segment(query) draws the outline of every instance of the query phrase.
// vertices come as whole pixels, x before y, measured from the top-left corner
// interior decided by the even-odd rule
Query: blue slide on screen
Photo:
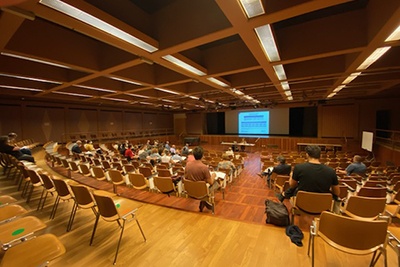
[[[238,115],[238,120],[239,134],[269,134],[269,111],[253,111],[251,112],[240,112]]]

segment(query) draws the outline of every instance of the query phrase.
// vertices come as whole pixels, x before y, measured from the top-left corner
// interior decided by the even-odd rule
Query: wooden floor
[[[303,248],[295,246],[285,234],[286,229],[264,224],[263,204],[266,197],[273,197],[273,193],[265,187],[264,182],[254,174],[259,171],[259,163],[249,160],[246,166],[247,170],[236,184],[229,189],[226,195],[226,200],[217,199],[217,215],[197,212],[198,201],[182,199],[189,207],[182,207],[173,200],[168,204],[162,202],[158,205],[140,201],[135,202],[139,208],[138,218],[148,241],[144,242],[137,225],[131,221],[125,230],[119,255],[117,265],[122,266],[284,266],[311,266],[311,260],[307,255],[308,233],[307,229],[302,229],[305,235]],[[66,226],[72,206],[71,202],[60,203],[55,219],[50,221],[49,217],[54,198],[48,200],[43,211],[36,211],[39,195],[38,190],[28,205],[24,202],[12,181],[0,176],[0,186],[2,194],[9,194],[20,199],[18,203],[31,210],[31,214],[40,218],[49,226],[40,233],[53,233],[65,244],[67,251],[65,255],[53,261],[50,266],[112,266],[119,233],[119,229],[116,223],[110,223],[100,220],[93,246],[88,246],[94,223],[94,214],[89,210],[78,210],[72,231],[67,233]],[[316,259],[315,266],[369,266],[370,256],[354,256],[339,252],[317,239],[316,244]],[[388,248],[388,266],[397,266],[397,258],[392,249]],[[236,203],[237,209],[228,207],[229,202]],[[242,192],[251,192],[250,196],[244,197]],[[381,258],[376,266],[384,266]],[[151,193],[152,195],[165,197],[164,195]],[[40,165],[44,163],[37,158]],[[168,208],[169,205],[177,207]]]

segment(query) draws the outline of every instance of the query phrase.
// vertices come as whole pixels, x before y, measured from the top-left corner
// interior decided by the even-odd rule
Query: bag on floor
[[[290,222],[288,211],[286,207],[283,203],[279,202],[275,202],[271,200],[265,200],[265,203],[266,207],[265,212],[267,216],[266,221],[267,224],[273,224],[279,226],[287,226],[291,223]]]

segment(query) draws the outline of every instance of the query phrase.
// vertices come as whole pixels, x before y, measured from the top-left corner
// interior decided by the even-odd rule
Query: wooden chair
[[[76,161],[68,161],[69,168],[71,172],[78,173],[79,171],[78,165]]]
[[[155,186],[159,191],[160,192],[169,196],[167,197],[169,197],[171,193],[175,193],[176,196],[180,196],[179,195],[178,191],[171,177],[167,177],[157,176],[153,177]]]
[[[378,197],[378,198],[382,197],[386,197],[387,192],[386,188],[378,187],[366,187],[364,186],[360,188],[361,189],[357,192],[357,196],[370,197]]]
[[[293,206],[291,210],[292,217],[291,219],[291,223],[294,224],[294,215],[306,214],[315,216],[319,216],[323,211],[331,211],[333,206],[333,201],[331,193],[318,193],[302,191],[298,191],[296,196],[294,197]]]
[[[106,180],[106,176],[104,171],[102,167],[98,166],[93,166],[91,170],[92,170],[92,173],[93,177],[97,179],[98,180],[102,181]]]
[[[28,266],[47,266],[48,262],[64,254],[66,250],[64,246],[55,235],[51,234],[44,234],[32,239],[28,241],[8,249],[3,258],[1,262],[1,266],[13,267]]]
[[[400,219],[400,191],[398,191],[395,196],[393,200],[394,204],[392,204],[386,205],[385,212],[391,216],[392,217],[396,217]]]
[[[0,207],[0,224],[13,220],[17,217],[27,213],[29,212],[26,209],[19,205],[13,204],[9,204],[11,205],[7,205]]]
[[[96,217],[96,220],[94,226],[90,243],[92,245],[96,230],[99,218],[100,217],[107,222],[117,222],[121,230],[113,265],[115,265],[117,260],[118,253],[122,238],[126,222],[129,221],[135,220],[145,241],[147,240],[140,225],[136,217],[137,208],[138,204],[130,200],[123,198],[117,198],[114,200],[110,197],[108,192],[98,191],[94,191],[93,195],[98,206],[98,211],[100,215]]]
[[[149,188],[149,183],[148,179],[145,178],[143,174],[139,173],[129,173],[128,176],[129,181],[133,188],[140,190],[144,189]]]
[[[163,177],[172,177],[172,175],[170,171],[171,170],[165,169],[157,169],[158,175],[158,176]]]
[[[387,266],[386,248],[385,244],[387,235],[388,222],[383,220],[370,221],[360,220],[339,215],[328,212],[322,212],[320,218],[315,220],[314,221],[310,228],[310,237],[308,247],[308,255],[310,255],[310,246],[311,248],[311,252],[312,266],[314,266],[314,260],[315,250],[314,245],[315,241],[315,237],[319,236],[321,239],[334,248],[347,253],[358,255],[373,254],[370,266],[374,266],[382,254],[383,256],[384,266]]]
[[[47,226],[41,220],[36,217],[32,216],[25,216],[27,217],[22,217],[0,225],[0,242],[3,250],[7,250],[15,245],[19,244],[26,241],[31,236],[36,232],[45,228]],[[22,229],[22,231],[18,231],[18,229]]]
[[[281,194],[284,190],[285,183],[289,181],[290,177],[289,175],[276,175],[274,179],[274,190],[278,189]]]
[[[118,170],[110,169],[108,172],[108,173],[113,185],[113,191],[116,195],[117,193],[117,186],[125,184],[125,180],[120,171]]]
[[[54,219],[60,200],[67,201],[71,200],[72,198],[72,196],[70,192],[67,184],[65,180],[58,178],[52,178],[52,180],[55,186],[57,192],[57,196],[50,215],[50,219]]]
[[[185,179],[184,180],[184,186],[186,195],[192,198],[197,199],[201,201],[206,201],[211,203],[212,207],[212,212],[214,215],[215,211],[215,208],[214,195],[212,191],[211,193],[205,181],[193,181]]]
[[[79,172],[83,175],[87,177],[92,175],[88,164],[86,163],[80,163],[78,166]]]
[[[344,210],[340,211],[344,214],[350,217],[361,220],[373,220],[377,219],[381,215],[382,215],[385,210],[386,202],[386,198],[374,198],[355,196],[351,196],[346,203]]]
[[[154,174],[151,169],[152,168],[146,167],[139,167],[139,172],[144,175],[147,179],[151,178],[155,175]]]
[[[123,166],[123,170],[125,174],[136,172],[136,168],[131,164],[124,164]]]
[[[96,209],[96,205],[94,201],[94,199],[91,193],[87,187],[83,185],[70,185],[70,187],[74,195],[73,200],[74,198],[74,205],[72,211],[71,210],[70,220],[67,227],[67,232],[71,230],[78,207],[82,209],[91,209],[97,218],[98,214],[98,213]]]
[[[29,203],[35,187],[42,187],[43,185],[42,181],[39,175],[35,170],[27,169],[27,172],[30,178],[30,190],[28,193],[26,203]],[[42,200],[42,196],[39,201],[39,206]],[[42,195],[43,197],[43,193],[42,191]]]
[[[16,199],[11,196],[7,195],[4,195],[0,196],[0,207],[4,205],[5,205],[17,202],[17,199]]]
[[[55,187],[50,177],[45,173],[41,173],[39,174],[43,183],[44,190],[42,193],[41,199],[45,190],[46,194],[44,196],[42,203],[39,202],[37,211],[38,209],[43,210],[48,194],[49,192],[52,196],[56,191]],[[42,204],[41,207],[40,206],[39,208],[40,204]]]

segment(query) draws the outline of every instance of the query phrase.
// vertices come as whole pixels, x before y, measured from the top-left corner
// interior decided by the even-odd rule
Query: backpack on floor
[[[265,205],[266,207],[265,212],[267,216],[266,221],[267,224],[273,224],[279,226],[287,226],[291,223],[290,222],[288,211],[286,207],[283,203],[279,202],[275,202],[271,200],[267,199],[266,201],[265,199]]]

